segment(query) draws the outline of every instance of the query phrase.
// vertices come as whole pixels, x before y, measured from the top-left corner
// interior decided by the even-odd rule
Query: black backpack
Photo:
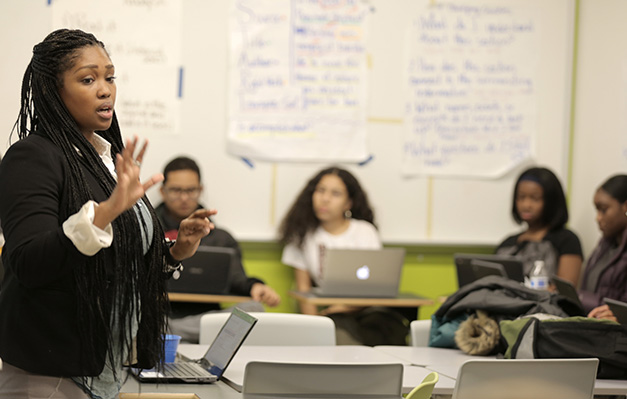
[[[583,317],[572,317],[541,320],[536,317],[527,317],[514,320],[504,320],[500,322],[501,333],[507,342],[508,348],[504,357],[513,359],[554,358],[598,358],[600,363],[597,372],[597,378],[616,379],[627,379],[627,329],[616,322]]]

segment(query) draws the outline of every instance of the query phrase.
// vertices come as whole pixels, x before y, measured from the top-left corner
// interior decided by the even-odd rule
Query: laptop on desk
[[[467,254],[459,253],[454,255],[454,259],[458,280],[458,285],[460,288],[477,280],[488,275],[503,275],[508,278],[518,282],[523,283],[524,279],[523,262],[519,259],[514,257],[501,255],[475,254]]]
[[[603,300],[605,304],[607,304],[619,323],[624,326],[627,326],[627,303],[620,301],[608,298],[604,298]]]
[[[311,289],[314,295],[326,297],[373,297],[390,298],[398,296],[399,284],[406,250],[402,248],[383,248],[374,250],[368,249],[326,249],[322,265],[322,277],[318,286]]]
[[[573,284],[569,281],[555,275],[551,277],[551,281],[559,294],[567,298],[568,298],[576,304],[583,310],[583,305],[580,300],[578,294],[577,290]]]
[[[229,293],[230,281],[230,270],[232,262],[236,261],[236,251],[232,248],[205,246],[200,246],[193,256],[183,261],[183,268],[178,279],[172,278],[168,280],[168,292],[191,294],[224,295]]]
[[[152,369],[148,370],[131,369],[132,374],[142,382],[212,383],[220,379],[228,366],[257,321],[256,318],[234,307],[231,314],[203,357],[197,360],[169,363],[165,363],[163,370]]]

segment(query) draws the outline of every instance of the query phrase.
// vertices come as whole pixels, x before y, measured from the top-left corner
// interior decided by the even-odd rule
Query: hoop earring
[[[352,212],[350,210],[346,210],[344,213],[345,218],[347,219],[352,217]]]

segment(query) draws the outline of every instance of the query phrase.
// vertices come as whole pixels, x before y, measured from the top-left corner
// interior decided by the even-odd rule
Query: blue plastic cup
[[[165,363],[174,363],[178,346],[182,336],[166,334],[164,339],[165,343],[164,348],[165,346]]]

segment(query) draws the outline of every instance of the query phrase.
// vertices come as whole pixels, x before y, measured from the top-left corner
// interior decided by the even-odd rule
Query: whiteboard
[[[372,13],[369,37],[369,88],[367,118],[367,142],[371,160],[363,165],[341,164],[354,173],[369,193],[383,241],[387,243],[475,244],[495,244],[518,228],[511,220],[510,212],[513,183],[525,164],[496,180],[401,177],[400,157],[403,128],[402,70],[404,33],[412,15],[413,0],[371,0]],[[231,231],[240,240],[274,240],[281,219],[308,178],[328,164],[304,163],[279,164],[256,162],[252,166],[240,159],[229,156],[226,151],[227,111],[228,20],[229,1],[185,0],[183,4],[182,56],[184,73],[183,95],[180,99],[181,129],[170,136],[149,137],[150,144],[143,168],[144,177],[161,171],[166,162],[175,156],[185,154],[199,160],[206,189],[201,202],[219,210],[215,222]],[[503,2],[541,9],[537,22],[542,32],[542,43],[538,49],[541,66],[536,82],[540,95],[536,105],[535,162],[553,169],[565,183],[567,176],[569,118],[574,1],[513,0]],[[20,2],[3,2],[0,6],[0,35],[5,38],[0,44],[4,58],[0,78],[5,95],[0,97],[0,152],[6,152],[9,133],[17,116],[21,78],[33,47],[51,30],[51,6],[41,1],[28,0]],[[149,195],[155,204],[159,202],[158,190],[152,189]]]

